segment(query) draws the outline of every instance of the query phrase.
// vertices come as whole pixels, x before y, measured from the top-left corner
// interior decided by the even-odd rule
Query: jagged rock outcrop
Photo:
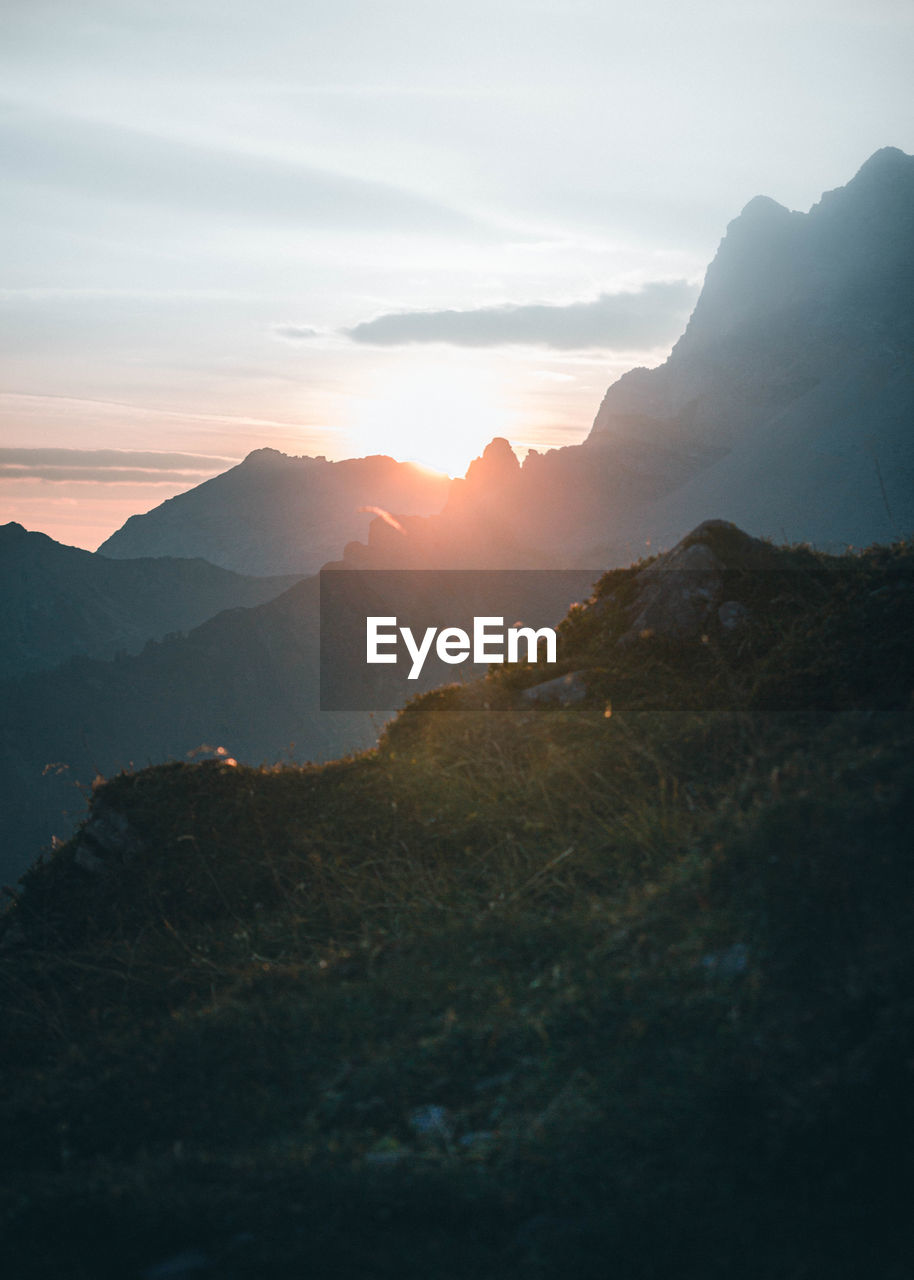
[[[528,704],[568,706],[584,701],[588,693],[586,671],[581,670],[568,673],[526,688],[520,693],[521,701]]]
[[[730,579],[735,574],[777,572],[779,561],[775,548],[746,534],[730,522],[714,519],[702,523],[673,548],[637,574],[638,594],[629,612],[630,626],[619,643],[631,643],[643,638],[660,637],[676,640],[698,640],[719,628],[726,632],[734,631],[749,624],[752,612],[740,601],[726,598]]]
[[[99,875],[126,866],[144,851],[143,841],[131,827],[126,815],[102,798],[92,804],[89,817],[79,832],[74,842],[73,859],[76,866],[93,875]]]

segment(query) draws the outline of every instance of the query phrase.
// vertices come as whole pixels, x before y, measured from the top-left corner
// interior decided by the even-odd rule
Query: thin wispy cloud
[[[72,467],[11,467],[0,463],[0,480],[27,480],[36,479],[55,482],[82,482],[96,484],[140,484],[151,485],[162,484],[172,486],[177,484],[198,485],[207,473],[170,471],[159,472],[140,469],[107,468],[103,469]]]
[[[338,231],[382,230],[435,236],[439,234],[492,235],[491,231],[469,214],[392,183],[340,173],[330,168],[149,133],[145,130],[8,106],[0,114],[0,138],[7,180],[69,193],[69,198],[174,210],[186,218],[194,216],[265,225],[331,227]]]
[[[386,314],[344,331],[357,343],[390,346],[424,343],[445,343],[468,347],[486,347],[518,344],[539,345],[560,349],[602,348],[616,350],[638,350],[671,342],[680,334],[698,294],[698,286],[683,280],[648,283],[636,292],[605,293],[592,300],[561,305],[551,304],[506,305],[486,308]]]
[[[0,448],[0,480],[39,480],[57,482],[176,484],[195,484],[234,465],[237,459],[194,454],[120,450],[88,450],[57,448]]]

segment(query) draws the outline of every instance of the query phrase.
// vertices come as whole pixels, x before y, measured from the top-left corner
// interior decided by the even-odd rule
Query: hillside
[[[114,561],[74,547],[63,546],[40,532],[28,532],[15,522],[0,527],[0,591],[5,605],[0,619],[0,680],[52,668],[77,655],[101,660],[139,652],[149,639],[160,639],[170,633],[189,630],[225,609],[256,605],[278,596],[296,580],[293,576],[265,578],[245,577],[201,560],[153,559]]]
[[[449,478],[382,455],[329,463],[325,458],[289,457],[274,449],[264,448],[252,452],[241,464],[141,515],[135,515],[99,547],[100,554],[116,558],[147,556],[201,557],[229,569],[248,574],[313,574],[349,541],[365,534],[371,515],[363,509],[374,507],[420,515],[439,511],[448,494]]]
[[[84,831],[26,876],[0,927],[5,1056],[3,1239],[18,1276],[235,1277],[548,1277],[710,1280],[905,1276],[914,1244],[908,1208],[914,1021],[914,956],[909,925],[914,839],[914,556],[905,544],[841,558],[759,543],[722,522],[709,522],[663,560],[610,572],[561,625],[561,657],[571,680],[563,705],[536,699],[534,668],[504,668],[476,685],[429,693],[407,706],[374,751],[325,765],[261,770],[217,763],[167,765],[99,782]]]
[[[254,765],[321,760],[374,744],[385,718],[417,687],[393,684],[394,695],[386,701],[342,701],[330,705],[371,706],[372,712],[321,712],[320,595],[317,577],[306,579],[261,606],[223,611],[187,633],[171,634],[134,655],[123,653],[111,661],[75,657],[58,669],[0,682],[4,713],[0,725],[0,800],[5,816],[3,845],[0,849],[0,883],[15,879],[52,839],[67,839],[84,815],[91,780],[128,768],[210,755],[219,746],[242,763]],[[493,581],[483,587],[477,612],[513,611],[511,615],[544,626],[592,584],[596,573],[558,574],[550,587]],[[460,592],[447,574],[430,588],[442,618],[455,621]],[[333,665],[345,691],[349,686],[349,660],[341,651]],[[124,567],[135,565],[194,566],[194,561],[124,562]],[[381,614],[404,609],[402,591],[399,605],[377,605]],[[360,633],[353,660],[360,664],[365,647]],[[418,688],[428,687],[433,665],[429,663]]]
[[[141,653],[108,661],[74,658],[58,669],[0,683],[4,712],[0,733],[0,793],[5,815],[4,845],[0,855],[0,879],[16,878],[52,837],[66,838],[85,813],[86,795],[94,777],[153,763],[185,759],[202,748],[221,747],[247,764],[324,759],[374,742],[378,733],[367,715],[319,714],[319,599],[317,579],[306,579],[262,606],[224,611],[186,634],[176,634],[146,645]]]

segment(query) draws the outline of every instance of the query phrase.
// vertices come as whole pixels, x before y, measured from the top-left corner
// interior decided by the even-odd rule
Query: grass
[[[778,553],[778,570],[732,584],[757,619],[750,632],[689,645],[651,640],[619,647],[634,571],[615,571],[560,628],[565,668],[587,671],[588,700],[568,709],[530,706],[518,694],[536,675],[524,666],[416,699],[390,727],[375,751],[328,765],[265,771],[216,763],[161,766],[101,784],[95,805],[124,815],[135,840],[125,864],[88,874],[72,841],[27,874],[2,924],[4,1251],[16,1276],[145,1277],[170,1260],[173,1273],[241,1277],[603,1277],[800,1278],[909,1275],[914,976],[911,935],[914,770],[911,553],[903,546],[834,562],[801,550]]]

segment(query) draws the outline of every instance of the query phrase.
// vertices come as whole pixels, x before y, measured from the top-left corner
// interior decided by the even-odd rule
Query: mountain
[[[0,679],[51,668],[76,655],[102,659],[140,651],[148,640],[191,629],[223,609],[261,604],[291,587],[294,576],[264,578],[239,575],[198,559],[151,558],[115,561],[77,548],[61,545],[40,532],[29,532],[15,522],[0,527],[0,591],[5,605],[0,620]]]
[[[438,512],[446,499],[449,481],[445,476],[381,455],[329,463],[325,458],[289,457],[272,448],[254,450],[241,464],[187,492],[170,499],[146,514],[133,516],[98,549],[102,555],[118,558],[149,556],[201,557],[225,568],[248,574],[311,574],[335,556],[349,540],[365,535],[373,508],[419,514]]]
[[[757,196],[728,227],[686,330],[663,367],[626,373],[606,393],[587,443],[616,454],[634,449],[647,469],[661,475],[671,448],[683,459],[683,477],[646,510],[624,513],[633,535],[668,542],[711,510],[756,532],[828,545],[865,544],[909,534],[914,528],[914,242],[914,157],[889,147],[873,154],[847,186],[827,193],[805,216]]]
[[[911,1274],[910,1138],[914,1116],[914,938],[910,922],[914,837],[914,551],[906,546],[841,557],[769,546],[715,520],[652,565],[613,570],[559,626],[562,661],[582,695],[565,707],[535,698],[537,671],[503,668],[476,684],[418,698],[391,724],[375,750],[322,766],[262,770],[216,762],[167,764],[100,783],[81,832],[25,877],[0,921],[0,1148],[2,1249],[17,1280],[63,1277],[379,1280],[532,1280],[667,1280],[901,1280]]]
[[[914,524],[914,157],[888,147],[871,157],[847,186],[828,193],[806,214],[790,211],[765,196],[753,199],[727,229],[685,332],[660,368],[630,370],[608,389],[584,444],[527,456],[521,468],[504,440],[493,442],[462,481],[454,481],[446,508],[438,517],[402,521],[399,532],[376,521],[366,546],[346,549],[350,564],[623,565],[649,550],[673,544],[698,522],[712,515],[732,520],[752,533],[839,549],[908,536]]]

